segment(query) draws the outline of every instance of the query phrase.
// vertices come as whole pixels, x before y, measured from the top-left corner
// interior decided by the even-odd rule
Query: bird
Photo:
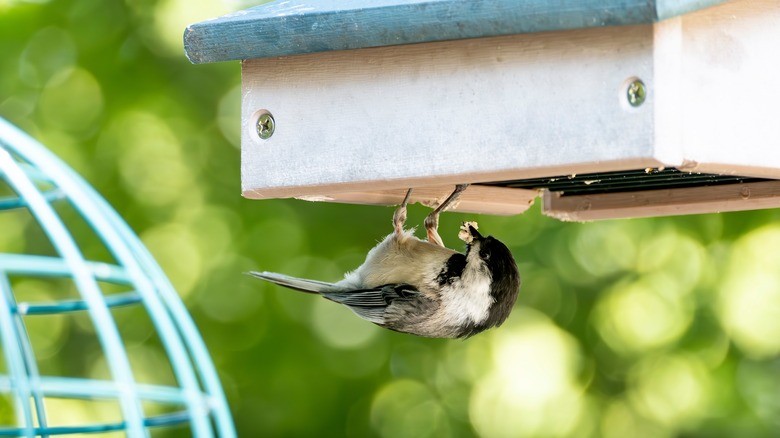
[[[393,231],[369,251],[363,264],[353,271],[346,273],[343,279],[334,283],[298,278],[278,273],[250,271],[248,275],[298,291],[315,294],[345,306],[363,319],[389,330],[430,338],[467,338],[502,324],[509,316],[518,296],[520,287],[520,274],[514,258],[508,247],[492,236],[485,237],[479,233],[477,222],[463,222],[457,236],[466,243],[465,253],[446,248],[438,232],[440,214],[458,198],[469,184],[458,184],[452,193],[425,218],[424,224],[427,234],[427,241],[414,236],[414,229],[406,230],[407,206],[413,190],[408,190],[402,202],[393,215]]]

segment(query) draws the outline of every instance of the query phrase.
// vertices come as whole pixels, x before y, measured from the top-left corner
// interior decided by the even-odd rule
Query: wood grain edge
[[[473,185],[468,187],[448,210],[467,213],[479,213],[508,216],[524,213],[532,204],[540,192],[533,190]],[[394,189],[390,190],[361,191],[340,193],[330,195],[302,196],[296,198],[310,201],[314,201],[387,206],[400,204],[406,193],[406,189]],[[433,208],[443,201],[455,189],[451,184],[441,186],[415,187],[412,193],[411,203],[418,203]]]
[[[588,221],[608,219],[682,215],[750,210],[780,207],[780,181],[769,181],[765,182],[735,184],[677,189],[670,189],[574,196],[564,196],[544,190],[542,195],[544,215],[564,221]]]

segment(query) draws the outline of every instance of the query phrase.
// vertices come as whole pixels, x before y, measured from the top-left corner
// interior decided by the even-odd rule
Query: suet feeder
[[[184,36],[186,54],[193,63],[241,60],[243,80],[241,134],[243,196],[255,199],[291,197],[313,200],[373,204],[398,204],[406,187],[415,187],[416,202],[433,203],[445,197],[455,183],[472,183],[456,210],[497,214],[519,214],[541,195],[544,214],[564,220],[585,220],[757,209],[780,206],[780,136],[776,131],[780,93],[780,4],[774,0],[576,0],[564,1],[530,0],[332,1],[294,0],[273,2],[187,27]]]
[[[117,213],[86,182],[38,142],[0,118],[0,219],[5,219],[1,234],[17,229],[9,224],[24,222],[25,233],[38,229],[48,242],[31,252],[0,248],[0,282],[0,342],[3,359],[0,369],[0,403],[3,407],[0,436],[44,437],[79,434],[120,433],[133,438],[153,436],[152,431],[171,428],[195,437],[235,437],[235,431],[218,377],[201,337],[175,290],[144,246]],[[57,353],[71,355],[71,362],[90,357],[94,363],[105,365],[105,375],[74,372],[77,366],[42,367],[41,347],[34,340],[56,338],[55,322],[67,320],[70,326],[90,327],[73,336],[79,341]],[[144,371],[126,347],[128,332],[121,330],[116,317],[122,311],[134,312],[131,327],[137,328],[149,321],[149,337],[155,336],[162,347],[154,374],[172,374],[168,382],[157,381]],[[36,338],[31,327],[45,327],[45,334]],[[54,405],[68,412],[65,423]],[[98,418],[92,422],[75,413]]]

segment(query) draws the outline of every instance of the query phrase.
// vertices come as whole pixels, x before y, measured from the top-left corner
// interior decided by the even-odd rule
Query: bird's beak
[[[470,224],[468,224],[469,230],[471,234],[475,240],[482,240],[483,238],[483,236],[479,233],[477,229]]]

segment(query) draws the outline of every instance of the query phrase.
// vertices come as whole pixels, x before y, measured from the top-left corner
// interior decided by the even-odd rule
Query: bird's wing
[[[406,284],[389,284],[377,288],[323,293],[324,297],[335,302],[345,305],[355,312],[360,317],[377,324],[384,324],[384,317],[386,308],[397,301],[409,301],[415,299],[420,293],[417,289],[410,285]]]
[[[377,324],[385,325],[385,311],[391,304],[401,301],[409,302],[416,299],[421,293],[414,287],[407,284],[390,284],[368,289],[349,289],[330,283],[313,280],[296,278],[282,274],[270,272],[252,272],[246,274],[298,291],[320,294],[330,300],[345,305],[362,318]]]

